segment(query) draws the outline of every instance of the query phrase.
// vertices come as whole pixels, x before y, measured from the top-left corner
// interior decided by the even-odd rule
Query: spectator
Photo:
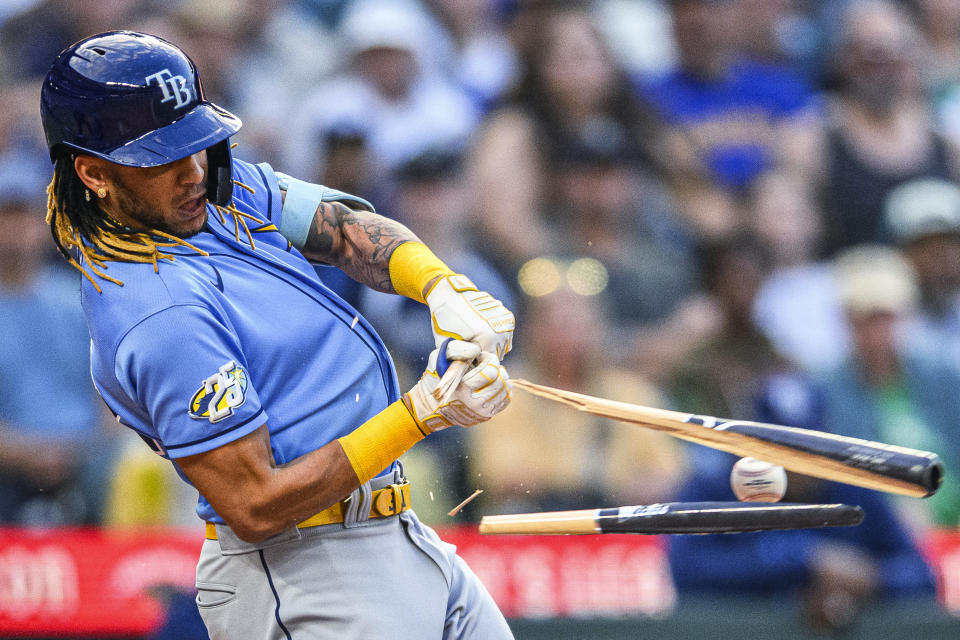
[[[892,191],[886,203],[886,220],[890,235],[901,248],[915,270],[920,295],[918,312],[908,334],[921,341],[930,352],[944,356],[960,364],[960,187],[956,183],[933,179],[920,179],[905,184]]]
[[[283,148],[277,143],[286,139],[290,122],[288,116],[310,90],[341,66],[342,56],[335,35],[318,16],[323,10],[314,2],[306,3],[294,0],[181,0],[170,14],[175,26],[169,37],[154,24],[141,25],[138,30],[162,36],[184,48],[195,61],[204,80],[204,91],[212,101],[233,103],[244,116],[244,126],[237,140],[239,157],[269,161],[279,167]],[[163,22],[162,13],[153,22]]]
[[[887,497],[874,491],[790,473],[785,501],[807,503],[841,503],[861,505],[867,514],[863,524],[853,527],[747,533],[734,535],[674,536],[669,539],[669,564],[681,598],[697,596],[744,596],[789,599],[803,611],[805,620],[810,626],[838,630],[852,625],[863,607],[897,598],[918,597],[933,599],[934,580],[910,534],[891,508]],[[818,428],[823,418],[823,393],[805,378],[791,373],[781,373],[761,381],[752,419],[806,428]],[[697,471],[687,481],[678,499],[689,501],[728,501],[733,499],[728,477],[737,457],[704,447],[691,445],[691,459]]]
[[[8,179],[17,179],[17,187],[11,187],[20,192],[26,191],[28,183],[32,181],[35,185],[42,185],[49,170],[49,161],[36,113],[37,87],[26,85],[15,84],[0,90],[0,174]],[[38,187],[34,196],[39,195],[42,190]]]
[[[799,77],[788,69],[749,59],[739,51],[738,3],[731,0],[677,0],[673,1],[674,35],[679,55],[678,69],[663,77],[640,79],[639,91],[666,122],[668,151],[683,211],[705,236],[715,238],[739,229],[744,225],[732,199],[744,191],[753,179],[765,171],[778,167],[809,172],[817,124],[812,93]]]
[[[378,193],[379,189],[375,183],[374,177],[376,171],[369,147],[366,134],[358,128],[345,127],[340,129],[333,129],[327,133],[323,146],[326,151],[326,157],[320,182],[326,185],[335,185],[339,189],[349,193]]]
[[[518,68],[515,52],[500,23],[501,18],[497,0],[427,0],[427,4],[446,29],[450,41],[440,56],[444,63],[445,71],[470,95],[482,112],[488,111],[515,82]]]
[[[823,36],[813,19],[804,12],[806,3],[793,0],[734,0],[736,5],[738,41],[740,51],[752,60],[777,66],[788,66],[804,73],[812,72],[816,66],[815,56],[821,47]]]
[[[610,329],[617,335],[637,343],[636,350],[620,353],[620,363],[648,377],[659,379],[672,367],[672,354],[680,354],[704,337],[711,324],[701,300],[693,237],[677,216],[669,193],[638,160],[630,142],[625,136],[594,136],[585,134],[569,142],[553,162],[552,181],[556,204],[545,218],[550,222],[551,243],[562,259],[573,264],[584,264],[583,259],[593,260],[604,278],[597,290],[609,312]]]
[[[357,0],[347,7],[339,27],[339,34],[346,52],[348,69],[342,74],[318,85],[305,98],[294,114],[288,138],[290,148],[286,165],[306,177],[322,175],[326,152],[321,143],[331,131],[348,129],[362,135],[366,140],[375,171],[373,179],[389,182],[392,171],[405,162],[430,149],[444,147],[450,149],[462,148],[478,123],[479,113],[467,95],[436,72],[427,49],[435,34],[428,16],[419,5],[409,0]]]
[[[766,250],[751,236],[737,236],[732,239],[707,245],[703,250],[702,275],[708,293],[715,299],[720,324],[714,333],[682,358],[682,362],[673,373],[670,385],[675,405],[686,411],[730,418],[741,418],[751,414],[751,395],[758,380],[785,366],[785,362],[753,322],[752,309],[757,292],[767,274],[769,261]]]
[[[591,257],[601,262],[609,274],[608,304],[614,326],[636,328],[665,319],[686,296],[694,292],[698,283],[694,266],[694,241],[677,217],[668,193],[637,161],[631,142],[623,135],[608,137],[586,133],[559,151],[559,159],[554,160],[553,191],[557,196],[556,205],[548,215],[554,246],[566,257]]]
[[[486,429],[469,431],[471,477],[485,492],[477,501],[489,512],[515,512],[598,507],[616,504],[642,504],[669,500],[687,469],[676,442],[667,436],[584,414],[516,391],[510,409],[485,425]],[[563,388],[634,403],[663,405],[656,389],[631,372],[610,365],[604,344],[609,338],[608,327],[596,297],[578,295],[565,288],[531,300],[523,325],[526,335],[516,343],[524,345],[523,360],[510,364],[515,375]]]
[[[5,328],[0,347],[0,443],[0,522],[27,525],[55,525],[98,522],[105,485],[102,462],[109,452],[104,441],[102,410],[90,383],[89,340],[80,306],[77,278],[48,265],[45,251],[50,240],[42,215],[42,184],[31,180],[22,172],[5,171],[0,177],[0,324]]]
[[[514,19],[513,28],[522,64],[521,79],[504,106],[489,116],[473,150],[471,165],[473,184],[480,197],[478,208],[484,214],[479,221],[492,244],[489,249],[504,272],[515,272],[526,259],[555,252],[544,212],[556,206],[549,183],[555,160],[570,143],[586,136],[611,141],[618,136],[652,167],[655,154],[649,150],[656,145],[656,132],[649,117],[632,96],[625,75],[609,52],[588,8],[567,1],[547,3],[524,3]]]
[[[956,428],[960,420],[960,375],[955,362],[944,363],[943,359],[915,349],[898,337],[898,330],[915,307],[918,295],[914,273],[908,262],[895,249],[879,246],[858,246],[837,255],[836,264],[840,295],[853,336],[853,352],[844,362],[824,376],[825,406],[824,427],[831,432],[937,452],[948,469],[955,468],[960,459],[960,437]],[[955,475],[946,474],[943,485],[936,495],[925,501],[900,501],[898,506],[911,510],[908,520],[920,529],[934,524],[956,526],[960,523],[960,482]]]
[[[832,255],[842,248],[865,242],[890,242],[883,220],[883,203],[893,188],[920,176],[953,180],[957,173],[953,147],[935,129],[920,77],[919,56],[922,50],[918,32],[901,6],[881,0],[858,0],[850,3],[842,18],[834,63],[834,88],[830,102],[830,114],[822,150],[824,174],[822,183],[826,206],[827,252]]]
[[[12,80],[29,79],[39,80],[46,72],[48,67],[47,62],[55,57],[59,51],[85,36],[107,28],[121,29],[127,27],[144,13],[146,0],[73,0],[69,2],[59,2],[55,0],[42,0],[26,11],[12,17],[1,25],[0,40],[3,44],[4,55],[0,60],[0,85]]]
[[[754,317],[758,326],[772,342],[779,353],[808,370],[823,370],[835,366],[848,353],[850,340],[845,318],[837,294],[834,273],[830,263],[818,259],[823,239],[822,215],[811,186],[806,180],[782,171],[768,173],[756,179],[750,191],[750,227],[754,233],[771,252],[773,269],[759,290],[754,305]]]
[[[242,0],[181,0],[168,14],[174,25],[174,30],[170,35],[170,41],[184,48],[196,61],[197,68],[204,78],[203,89],[207,98],[222,103],[233,100],[233,95],[246,88],[246,84],[237,77],[237,71],[246,55],[253,32],[247,29],[245,15],[248,11]],[[251,8],[248,13],[255,13]]]
[[[671,19],[669,6],[660,0],[599,0],[594,3],[598,23],[611,49],[629,74],[645,73],[656,74],[672,67],[676,58],[671,30]]]
[[[923,73],[923,80],[939,124],[947,135],[954,141],[960,140],[960,4],[952,0],[914,0],[919,26],[923,34],[925,43]]]

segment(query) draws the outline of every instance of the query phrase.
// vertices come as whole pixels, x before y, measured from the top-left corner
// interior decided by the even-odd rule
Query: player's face
[[[129,167],[111,164],[106,172],[108,176],[108,197],[101,203],[105,210],[123,223],[136,228],[147,227],[157,229],[181,238],[187,238],[200,232],[206,223],[206,190],[207,158],[205,150],[184,158],[158,167]]]

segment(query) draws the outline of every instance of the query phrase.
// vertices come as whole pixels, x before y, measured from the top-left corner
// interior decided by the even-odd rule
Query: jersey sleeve
[[[261,217],[266,217],[266,222],[278,226],[281,220],[282,198],[277,178],[271,166],[267,163],[252,164],[234,158],[232,166],[234,184],[233,195],[234,200],[245,204],[249,210],[255,211]]]
[[[235,336],[213,311],[198,305],[189,304],[170,307],[148,317],[135,326],[123,337],[116,352],[115,374],[124,391],[144,409],[158,433],[161,442],[171,458],[193,455],[217,448],[251,433],[267,421],[241,348]]]

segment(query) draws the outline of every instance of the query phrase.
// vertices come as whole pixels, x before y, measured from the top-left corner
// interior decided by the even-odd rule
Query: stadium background
[[[77,275],[55,256],[42,221],[50,171],[38,118],[40,80],[58,50],[88,34],[118,27],[155,33],[183,47],[197,62],[208,98],[242,116],[237,156],[364,196],[411,227],[456,269],[466,272],[517,311],[519,334],[507,367],[514,375],[619,399],[712,414],[808,426],[937,451],[947,463],[947,484],[933,501],[895,500],[864,492],[846,496],[867,508],[867,522],[854,532],[663,538],[632,536],[494,540],[477,537],[473,523],[481,514],[732,497],[726,478],[733,458],[519,398],[507,414],[469,432],[442,432],[405,456],[418,514],[455,542],[507,612],[520,638],[667,637],[949,637],[960,631],[960,487],[954,477],[960,455],[960,101],[960,1],[938,0],[890,3],[847,0],[543,0],[5,0],[0,3],[0,552],[0,636],[191,638],[191,573],[202,533],[190,493],[140,441],[110,420],[89,385],[86,330],[77,302]],[[321,266],[320,275],[372,320],[390,344],[405,384],[419,376],[431,343],[423,308],[360,288]],[[791,478],[791,498],[816,501],[837,495],[835,487]],[[445,512],[477,489],[485,493],[454,519]]]

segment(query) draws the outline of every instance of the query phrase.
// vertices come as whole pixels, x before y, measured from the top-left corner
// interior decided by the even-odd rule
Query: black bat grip
[[[601,533],[692,534],[724,533],[859,525],[865,516],[861,507],[841,504],[751,503],[737,502],[699,502],[695,503],[668,503],[631,507],[600,509],[595,520]]]

